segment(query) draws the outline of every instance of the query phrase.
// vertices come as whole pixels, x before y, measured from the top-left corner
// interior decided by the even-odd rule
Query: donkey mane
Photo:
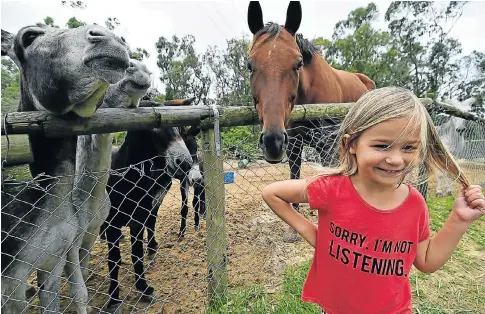
[[[312,62],[314,55],[320,55],[320,52],[316,45],[307,39],[303,37],[303,35],[297,32],[296,37],[296,42],[302,54],[303,58],[304,64],[309,64]],[[271,39],[277,35],[281,30],[283,26],[273,22],[269,22],[255,34],[253,43],[261,36],[265,34],[270,34],[264,41]]]

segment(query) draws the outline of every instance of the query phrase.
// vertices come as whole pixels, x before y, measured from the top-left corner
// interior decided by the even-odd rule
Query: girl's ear
[[[343,138],[344,143],[344,147],[352,154],[355,154],[355,146],[354,148],[355,141],[353,142],[351,142],[351,136],[349,134],[345,134]]]

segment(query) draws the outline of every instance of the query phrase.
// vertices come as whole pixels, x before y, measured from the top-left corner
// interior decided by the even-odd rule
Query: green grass
[[[451,260],[438,271],[432,274],[425,274],[413,269],[409,278],[412,286],[414,312],[422,314],[479,313],[485,313],[485,226],[485,220],[481,218],[472,225],[458,246]],[[294,313],[322,313],[318,306],[300,301],[301,289],[306,278],[311,261],[302,264],[289,267],[285,270],[282,285],[277,294],[267,294],[261,285],[244,288],[232,289],[224,300],[218,300],[208,309],[207,314],[224,313],[269,313],[273,314]],[[430,196],[428,200],[431,228],[434,233],[441,228],[451,211],[454,196],[441,199]]]

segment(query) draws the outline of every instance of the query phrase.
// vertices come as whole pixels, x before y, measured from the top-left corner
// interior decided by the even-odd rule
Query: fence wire
[[[113,169],[103,173],[83,173],[96,186],[107,174],[112,178],[107,187],[112,199],[119,183],[130,184],[130,190],[115,196],[135,205],[137,211],[125,217],[128,224],[142,225],[154,233],[157,244],[149,255],[148,232],[143,230],[143,264],[148,285],[155,290],[153,297],[140,292],[136,284],[139,280],[132,265],[141,262],[132,258],[131,236],[128,227],[108,224],[108,230],[116,229],[122,236],[120,244],[121,262],[117,280],[123,313],[204,313],[207,305],[208,265],[207,248],[222,250],[221,244],[227,252],[227,274],[229,286],[234,287],[261,284],[268,293],[275,293],[281,287],[281,275],[286,266],[309,260],[313,254],[311,248],[302,241],[284,244],[282,240],[286,231],[284,224],[267,208],[261,197],[261,191],[268,183],[291,178],[287,159],[301,156],[301,166],[296,168],[302,178],[316,174],[336,163],[336,135],[342,116],[338,118],[301,123],[288,130],[290,137],[290,154],[279,164],[269,165],[247,144],[253,144],[253,137],[243,138],[224,147],[222,152],[225,200],[225,231],[227,243],[213,243],[214,239],[207,239],[206,229],[213,222],[200,215],[200,228],[196,228],[195,215],[192,203],[194,188],[190,188],[186,226],[183,237],[179,236],[183,218],[181,214],[182,202],[181,185],[189,175],[189,169],[177,169],[180,174],[177,181],[173,172],[157,160],[160,156],[120,169]],[[51,279],[60,282],[59,295],[62,313],[74,313],[76,296],[68,291],[77,282],[63,272],[66,256],[51,248],[70,238],[65,234],[83,228],[81,235],[96,238],[94,245],[89,249],[90,257],[89,265],[84,269],[88,294],[87,303],[97,312],[106,307],[109,297],[108,245],[105,238],[83,225],[76,224],[71,217],[61,211],[68,207],[75,208],[74,214],[85,214],[92,221],[100,218],[96,215],[108,202],[103,198],[98,198],[98,208],[88,210],[71,202],[72,188],[77,189],[75,176],[57,177],[40,176],[28,181],[2,178],[2,247],[13,239],[28,247],[31,252],[39,255],[19,262],[30,267],[28,279],[8,277],[2,248],[2,285],[5,277],[14,286],[12,294],[5,294],[2,286],[2,310],[6,302],[15,302],[19,291],[26,292],[27,300],[21,313],[34,313],[40,309],[38,279],[45,284]],[[485,124],[436,113],[433,117],[442,138],[470,180],[485,186]],[[446,196],[447,192],[456,193],[458,185],[452,180],[441,184],[437,178],[428,178],[428,195]],[[299,208],[304,215],[316,222],[317,216],[305,204]],[[50,256],[49,260],[53,265],[40,265],[36,262],[46,254]],[[37,236],[41,233],[53,243],[37,243]],[[216,167],[204,161],[204,174]],[[36,233],[26,236],[21,230],[36,228]],[[410,177],[413,184],[418,184],[420,179],[416,174]],[[7,259],[12,263],[24,255],[20,254]],[[156,216],[155,227],[149,227],[148,221]],[[7,210],[14,204],[23,209],[19,211]],[[133,198],[134,190],[141,191],[140,198]],[[47,275],[44,270],[48,267],[57,270]],[[32,218],[40,216],[39,212],[44,212],[42,221]],[[82,190],[92,198],[92,190]],[[113,207],[111,211],[118,212],[121,208]],[[12,224],[4,225],[4,217]],[[149,203],[152,207],[139,209]],[[170,184],[166,180],[166,175],[170,175]],[[214,195],[206,195],[202,202]],[[204,176],[205,183],[212,178]],[[63,228],[51,228],[56,224]]]

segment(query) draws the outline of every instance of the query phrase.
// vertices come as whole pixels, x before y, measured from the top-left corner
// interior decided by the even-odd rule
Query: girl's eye
[[[390,148],[390,146],[386,145],[374,145],[374,147],[375,147],[382,150],[386,150]]]
[[[416,149],[414,146],[406,146],[402,148],[404,149],[402,150],[407,151],[412,151]]]

